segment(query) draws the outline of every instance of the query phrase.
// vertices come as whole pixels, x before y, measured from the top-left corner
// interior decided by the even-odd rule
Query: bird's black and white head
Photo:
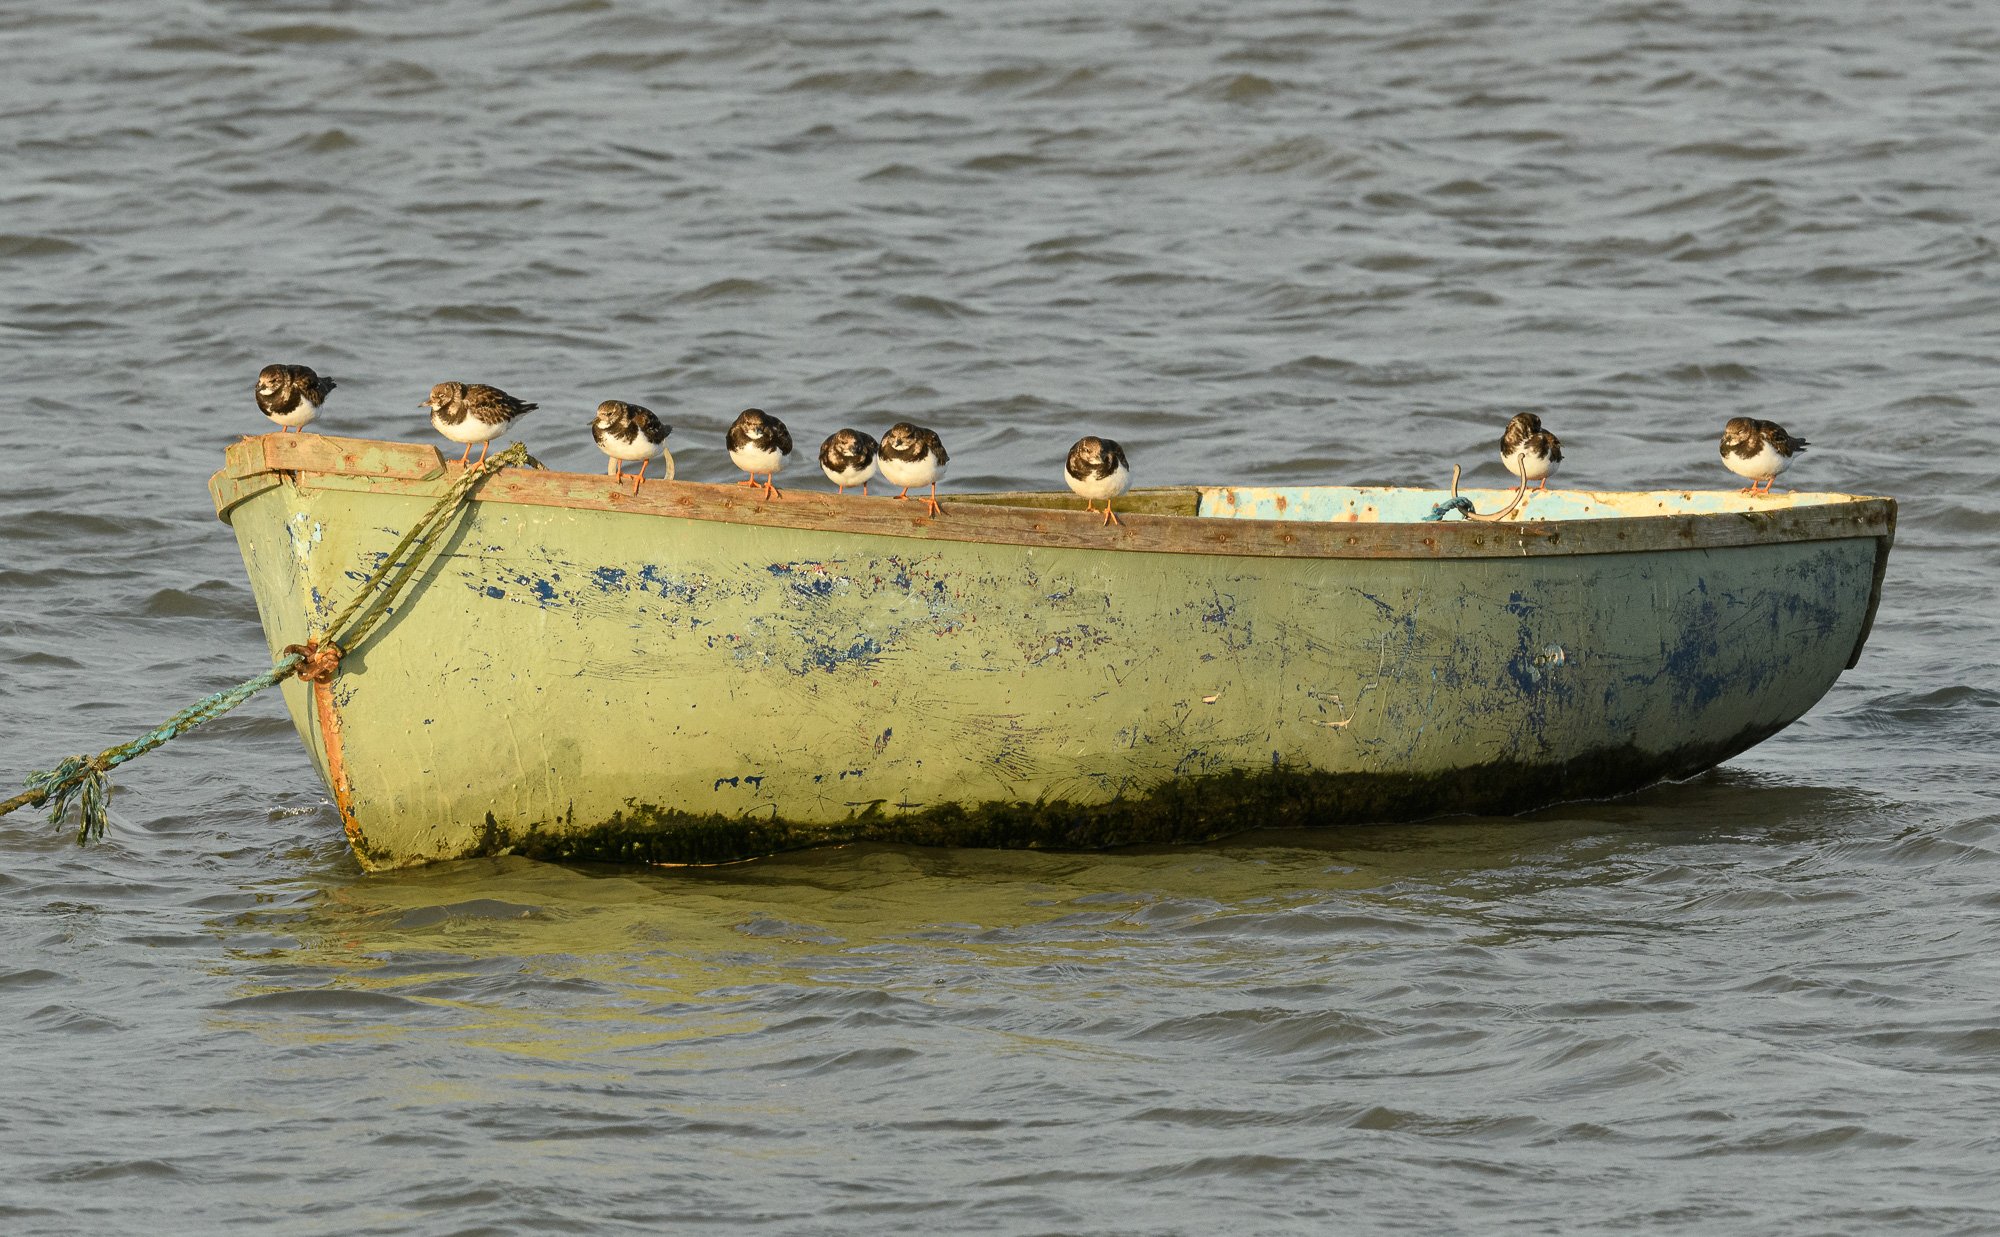
[[[288,372],[291,367],[286,364],[267,364],[259,373],[255,390],[262,404],[264,397],[276,396],[281,392],[289,389],[290,381]]]
[[[427,400],[418,406],[420,410],[425,410],[441,415],[450,416],[455,408],[463,401],[466,391],[466,384],[454,381],[437,383],[431,388]]]
[[[1503,451],[1513,448],[1537,434],[1544,432],[1542,421],[1537,414],[1530,412],[1520,412],[1511,417],[1503,433],[1502,446]]]
[[[1066,460],[1066,472],[1069,477],[1085,482],[1105,480],[1121,472],[1129,472],[1129,464],[1123,448],[1116,441],[1087,435],[1075,443],[1070,450]]]
[[[657,444],[664,441],[671,431],[651,410],[642,406],[617,400],[605,400],[597,407],[592,424],[593,437],[601,444],[608,438],[631,443],[642,438],[647,442]]]
[[[758,408],[749,408],[740,413],[728,430],[726,443],[731,452],[750,450],[776,453],[781,456],[789,455],[793,447],[791,436],[782,421]]]
[[[899,422],[891,427],[882,437],[879,444],[880,457],[887,461],[911,462],[928,458],[937,465],[948,463],[949,457],[939,436],[935,431],[907,422]]]
[[[864,468],[876,461],[878,445],[875,439],[864,432],[850,428],[842,428],[823,441],[819,457],[822,467],[836,472]]]

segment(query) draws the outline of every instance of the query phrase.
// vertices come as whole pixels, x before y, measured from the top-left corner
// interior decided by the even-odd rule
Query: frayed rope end
[[[108,782],[102,767],[94,757],[79,755],[67,758],[51,770],[32,773],[25,782],[29,791],[40,796],[47,806],[51,823],[61,825],[74,805],[79,811],[78,846],[103,837],[107,826]]]

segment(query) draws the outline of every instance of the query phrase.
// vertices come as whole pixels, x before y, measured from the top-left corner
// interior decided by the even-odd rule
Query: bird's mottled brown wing
[[[482,423],[490,425],[503,424],[538,408],[537,404],[524,402],[496,388],[482,384],[474,384],[466,389],[463,399],[467,413]]]
[[[1805,450],[1809,445],[1807,441],[1789,434],[1783,427],[1773,422],[1761,421],[1756,424],[1764,439],[1782,456],[1790,457]]]

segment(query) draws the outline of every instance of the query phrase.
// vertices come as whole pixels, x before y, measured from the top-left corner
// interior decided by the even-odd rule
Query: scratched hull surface
[[[1270,822],[1329,824],[1463,811],[1511,812],[1566,798],[1617,793],[1710,766],[1791,723],[1826,692],[1864,638],[1879,547],[1874,536],[1643,552],[1449,558],[1281,558],[935,539],[479,500],[384,628],[347,659],[331,691],[344,768],[333,770],[310,688],[288,685],[290,712],[325,776],[351,787],[348,832],[362,861],[380,868],[505,850],[570,858],[706,862],[852,839],[1063,846],[1194,840]],[[273,649],[313,635],[430,499],[425,492],[344,489],[326,479],[270,484],[229,508]],[[958,503],[958,519],[977,523],[980,505]],[[1325,498],[1298,491],[1302,511]]]

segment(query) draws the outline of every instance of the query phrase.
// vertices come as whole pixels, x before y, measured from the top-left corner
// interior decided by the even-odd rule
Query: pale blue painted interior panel
[[[1330,522],[1398,523],[1423,521],[1451,496],[1438,489],[1365,487],[1202,487],[1198,514],[1205,517]],[[1768,498],[1750,496],[1734,491],[1634,491],[1604,492],[1552,490],[1531,493],[1523,507],[1512,519],[1529,521],[1589,519],[1770,510],[1855,500],[1855,495],[1786,492]],[[1490,513],[1504,508],[1514,495],[1513,489],[1460,489],[1460,496],[1470,499],[1478,513]],[[1444,517],[1454,521],[1462,518],[1455,512]]]

